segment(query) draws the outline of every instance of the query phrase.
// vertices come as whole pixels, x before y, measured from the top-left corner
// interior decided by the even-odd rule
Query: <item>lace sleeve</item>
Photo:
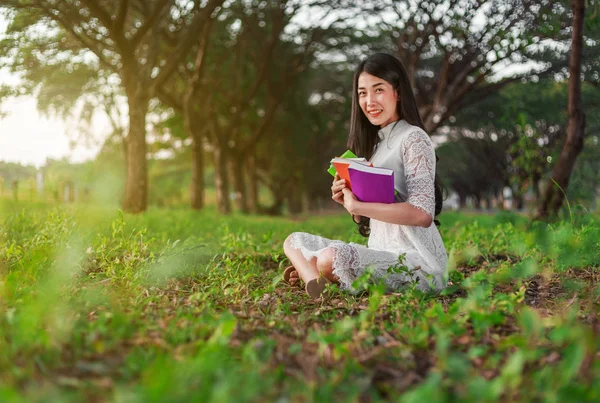
[[[435,193],[434,189],[435,173],[435,155],[433,146],[430,139],[427,134],[422,131],[418,130],[409,134],[405,139],[402,147],[408,195],[408,203],[429,213],[433,218],[435,215]]]

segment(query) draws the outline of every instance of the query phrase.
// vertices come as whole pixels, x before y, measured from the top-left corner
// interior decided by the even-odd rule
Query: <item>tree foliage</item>
[[[33,85],[47,79],[46,67],[57,64],[68,71],[70,62],[65,60],[74,60],[78,63],[85,62],[87,57],[93,59],[88,65],[94,66],[94,70],[106,69],[117,74],[127,98],[129,113],[129,132],[127,136],[127,178],[124,201],[124,207],[127,211],[140,212],[146,209],[148,180],[146,157],[146,117],[150,99],[155,96],[157,91],[170,77],[196,40],[202,28],[224,0],[188,1],[156,0],[152,1],[130,0],[77,0],[56,2],[49,0],[8,0],[2,5],[12,20],[7,32],[9,36],[4,45],[13,53],[10,63],[13,71],[26,71]],[[35,74],[44,74],[41,78]]]
[[[532,77],[544,76],[560,69],[565,53],[558,48],[550,52],[545,45],[548,41],[564,41],[569,21],[565,16],[567,9],[560,2],[533,0],[496,0],[410,1],[387,0],[378,3],[373,9],[381,15],[381,30],[388,35],[385,47],[394,49],[405,65],[413,82],[421,114],[428,132],[432,133],[462,108],[479,102],[508,84]],[[549,53],[553,53],[552,63],[542,63],[521,73],[505,71],[512,65],[522,65],[537,61],[544,62]]]

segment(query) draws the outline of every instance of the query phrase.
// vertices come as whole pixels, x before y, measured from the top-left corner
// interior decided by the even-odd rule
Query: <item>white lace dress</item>
[[[425,291],[432,289],[438,291],[446,286],[446,276],[447,254],[438,230],[433,222],[428,228],[394,224],[371,219],[368,246],[323,238],[309,233],[297,232],[291,235],[291,246],[300,250],[305,258],[310,260],[316,257],[327,248],[334,248],[333,272],[339,279],[341,288],[353,291],[352,282],[366,270],[370,270],[373,277],[384,280],[390,291],[398,290],[411,281],[417,282],[417,288]],[[395,187],[400,196],[399,202],[406,202],[429,213],[433,218],[435,211],[434,181],[435,177],[435,155],[433,146],[429,137],[423,130],[404,121],[400,120],[383,128],[378,133],[380,140],[371,159],[373,165],[394,169]],[[408,270],[389,270],[394,266],[399,267],[399,257],[402,253],[406,255],[403,264]]]

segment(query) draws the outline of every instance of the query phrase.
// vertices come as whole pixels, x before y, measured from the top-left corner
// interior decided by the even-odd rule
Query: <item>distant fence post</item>
[[[64,182],[63,189],[63,199],[65,203],[70,203],[74,202],[75,198],[75,188],[74,183],[70,180]]]
[[[89,203],[90,201],[90,188],[87,186],[86,186],[83,188],[81,200],[83,203]]]
[[[69,191],[70,186],[68,180],[67,182],[63,182],[63,202],[68,203],[69,201]]]
[[[33,201],[35,199],[36,193],[36,187],[35,178],[31,178],[28,180],[29,200],[29,201]]]
[[[13,180],[12,185],[12,189],[13,199],[16,201],[18,201],[18,180]]]
[[[36,172],[36,192],[38,196],[39,199],[43,200],[44,198],[44,173],[41,169]]]

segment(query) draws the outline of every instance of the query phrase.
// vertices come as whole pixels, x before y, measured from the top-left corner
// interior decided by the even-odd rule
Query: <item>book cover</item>
[[[392,169],[368,166],[359,163],[351,162],[348,167],[348,171],[353,192],[357,199],[364,202],[391,203],[395,203],[394,173]]]
[[[351,163],[358,163],[363,165],[372,166],[372,164],[368,162],[365,158],[335,158],[331,161],[341,179],[346,180],[346,187],[352,191],[352,186],[349,174],[348,169]]]
[[[350,150],[348,150],[344,152],[339,158],[357,158],[357,156]],[[327,170],[331,175],[331,176],[335,177],[336,171],[336,169],[333,164],[330,164],[330,166],[328,170]]]

